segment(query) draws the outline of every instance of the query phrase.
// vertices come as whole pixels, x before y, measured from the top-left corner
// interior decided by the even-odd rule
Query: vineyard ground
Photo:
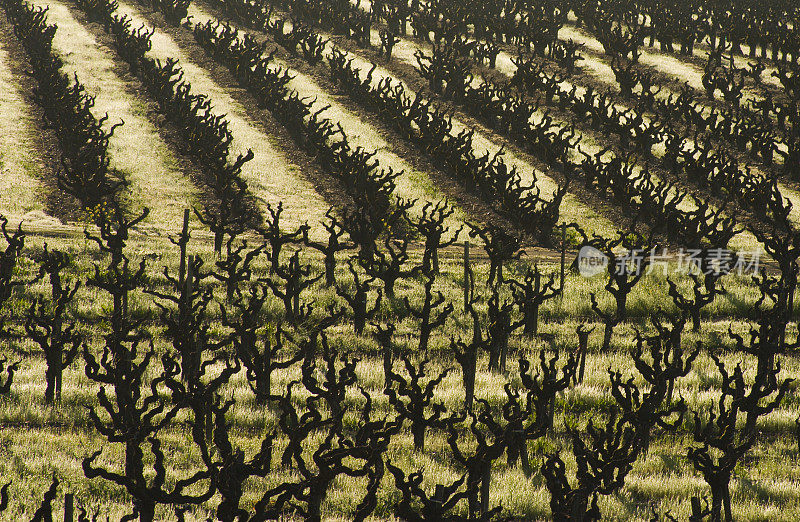
[[[196,167],[180,154],[169,128],[162,128],[140,84],[114,52],[100,26],[89,23],[71,2],[37,1],[37,5],[50,5],[49,22],[58,24],[56,48],[96,98],[97,117],[108,111],[111,121],[124,120],[111,142],[112,164],[130,179],[127,200],[133,210],[148,207],[154,211],[129,244],[139,258],[148,252],[152,286],[165,288],[161,266],[176,272],[177,258],[167,236],[177,233],[184,208],[196,206],[202,197],[192,180]],[[44,360],[31,341],[19,336],[6,341],[1,353],[22,363],[10,395],[0,398],[0,476],[11,484],[8,520],[30,515],[57,472],[63,490],[73,492],[81,505],[118,519],[129,511],[130,500],[123,490],[104,481],[85,479],[80,462],[94,451],[104,449],[99,462],[118,469],[123,453],[92,430],[87,408],[98,405],[96,385],[87,379],[79,362],[65,372],[61,404],[44,407]],[[195,89],[210,96],[218,113],[228,115],[238,153],[250,148],[256,153],[243,174],[261,204],[283,201],[288,215],[287,228],[308,221],[315,237],[325,237],[318,224],[329,205],[340,205],[348,197],[231,78],[200,51],[184,28],[168,28],[159,14],[146,13],[122,1],[119,10],[156,28],[152,57],[177,57]],[[34,254],[47,246],[71,252],[77,261],[69,274],[82,278],[102,256],[83,235],[84,220],[73,202],[63,200],[55,183],[54,139],[41,125],[41,116],[30,101],[32,83],[24,77],[26,63],[4,16],[0,24],[0,211],[30,232],[26,247]],[[503,222],[489,207],[435,169],[410,144],[399,142],[392,131],[333,89],[323,73],[284,57],[299,73],[293,86],[334,106],[331,111],[359,144],[378,150],[380,163],[407,171],[398,184],[398,195],[435,201],[446,196],[459,207],[450,224],[454,228],[470,220]],[[800,466],[794,432],[800,404],[795,383],[780,408],[759,420],[759,441],[735,471],[732,485],[734,517],[743,520],[800,520]],[[542,464],[545,455],[561,448],[570,473],[574,473],[564,419],[583,425],[610,405],[608,369],[635,376],[629,355],[636,329],[646,329],[655,310],[673,311],[664,276],[653,275],[637,286],[629,300],[630,320],[615,329],[612,352],[601,353],[601,325],[590,338],[586,379],[558,398],[554,432],[533,447],[534,468]],[[693,419],[687,415],[677,435],[658,433],[646,457],[637,461],[620,494],[601,498],[600,509],[611,520],[648,520],[652,509],[686,519],[690,513],[689,498],[709,491],[685,455],[692,442]],[[578,324],[600,325],[589,306],[589,294],[597,291],[601,308],[612,305],[600,282],[568,271],[564,296],[543,304],[540,337],[513,336],[507,376],[487,371],[487,360],[479,360],[477,395],[497,407],[503,402],[505,382],[520,382],[517,357],[536,358],[542,348],[563,358],[573,351]],[[726,332],[746,333],[758,293],[750,278],[730,275],[722,279],[728,292],[704,309],[702,333],[685,335],[687,345],[699,340],[719,350],[728,367],[740,363],[751,374],[754,360],[734,350]],[[530,478],[499,459],[489,499],[523,521],[550,517],[549,497],[540,473]],[[430,340],[431,374],[451,365],[450,337],[469,337],[472,324],[460,305],[464,280],[459,246],[445,250],[436,289],[457,306],[453,319]],[[383,391],[384,378],[379,348],[370,335],[355,336],[348,320],[331,328],[331,343],[359,356],[358,382],[372,395],[376,417],[393,414]],[[222,391],[237,401],[231,417],[235,441],[249,456],[257,451],[262,437],[277,424],[276,411],[257,406],[242,372]],[[424,453],[413,452],[410,433],[394,438],[387,458],[407,470],[425,468],[427,485],[458,479],[461,469],[451,460],[444,433],[433,430]],[[720,378],[711,358],[704,351],[675,389],[691,410],[706,410],[719,395]],[[188,475],[200,465],[190,440],[188,416],[178,417],[162,436],[172,481]],[[565,201],[564,218],[589,223],[590,230],[608,234],[621,219],[619,210],[580,192]],[[384,299],[379,318],[396,321],[401,353],[415,354],[416,322],[402,316],[402,297],[421,302],[420,280],[400,282],[397,299]],[[110,304],[102,293],[83,287],[72,311],[83,320],[91,349],[97,351],[107,327]],[[338,478],[323,507],[327,520],[349,520],[367,480]],[[170,349],[151,297],[137,292],[131,304],[145,320],[159,355]],[[527,246],[525,257],[507,267],[507,276],[518,275],[534,261],[548,274],[558,272],[559,251]],[[453,370],[440,385],[435,397],[454,412],[463,400],[461,373]],[[41,283],[17,291],[10,304],[14,327],[21,329],[23,313],[46,287]],[[266,487],[280,483],[291,473],[280,469],[265,479],[248,480],[242,506],[251,507]],[[419,45],[404,41],[386,72],[410,81],[413,72],[408,59]],[[384,477],[374,520],[389,520],[399,497],[388,476]],[[191,251],[212,262],[211,239],[194,220]],[[317,282],[306,294],[320,310],[337,301],[335,292]],[[472,255],[478,281],[485,281],[489,266],[477,245]],[[781,378],[800,375],[800,357],[784,357]],[[281,304],[273,298],[263,321],[270,329],[281,317]],[[513,158],[526,172],[543,167],[510,146]],[[352,421],[364,400],[354,388],[345,400]],[[668,60],[662,65],[684,82],[697,74],[694,64],[677,71]],[[282,371],[275,376],[274,390],[283,390],[298,373]],[[508,143],[486,130],[483,142],[490,151]],[[218,498],[214,498],[186,519],[205,520]],[[316,274],[322,271],[321,259],[307,251],[302,256]],[[350,278],[343,260],[336,271],[342,281]],[[601,70],[600,58],[588,56],[591,70]],[[751,248],[758,245],[750,236],[735,246]],[[191,12],[199,20],[208,13],[194,5]],[[422,257],[417,243],[411,249],[412,262]],[[375,55],[349,47],[363,59],[372,60]],[[218,307],[211,307],[216,329],[220,329]],[[255,277],[268,274],[261,259]],[[287,440],[276,440],[276,454],[284,448]],[[464,116],[464,125],[478,125]]]
[[[91,428],[86,408],[97,404],[96,389],[77,364],[65,373],[62,403],[55,407],[44,407],[43,360],[28,339],[16,339],[11,355],[24,361],[11,394],[0,402],[0,444],[4,458],[0,460],[0,473],[12,482],[10,516],[15,518],[37,503],[56,471],[66,491],[72,491],[83,505],[114,517],[124,515],[128,500],[124,492],[101,481],[84,479],[80,463],[85,456],[103,447],[102,462],[114,468],[120,460],[119,448],[104,442]],[[795,457],[794,421],[800,412],[800,401],[791,393],[779,409],[759,421],[760,439],[749,458],[737,469],[733,488],[735,517],[744,520],[791,520],[800,514],[800,495],[794,485],[800,478],[800,466]],[[691,444],[691,421],[688,417],[677,435],[657,435],[646,458],[637,461],[620,495],[601,499],[601,508],[610,518],[647,520],[651,507],[688,517],[690,496],[703,493],[706,486],[687,461],[684,448]],[[535,446],[533,460],[539,464],[545,454],[566,446],[564,413],[582,424],[610,403],[607,369],[635,375],[628,356],[635,328],[646,328],[652,309],[669,307],[660,296],[666,295],[664,277],[654,274],[635,289],[630,301],[631,319],[615,331],[612,352],[600,353],[600,335],[590,337],[586,379],[558,399],[554,434]],[[569,272],[564,299],[555,299],[542,308],[541,338],[513,337],[507,377],[489,372],[483,359],[479,362],[477,396],[496,406],[504,399],[503,383],[519,381],[516,357],[536,358],[540,348],[564,358],[573,349],[576,325],[595,321],[588,304],[588,293],[602,290],[599,278],[587,279]],[[699,340],[721,347],[725,364],[743,363],[751,371],[747,357],[732,350],[726,334],[728,328],[743,334],[757,292],[747,279],[731,274],[723,279],[729,295],[718,298],[704,316],[702,334],[687,336],[687,344]],[[507,467],[501,459],[490,499],[523,519],[545,519],[549,516],[548,495],[539,474],[528,480],[519,469]],[[351,325],[345,322],[331,329],[331,342],[361,357],[357,370],[360,384],[373,396],[376,415],[390,414],[391,408],[382,393],[383,377],[379,348],[370,336],[353,336]],[[256,450],[263,435],[277,423],[274,411],[257,406],[241,373],[224,389],[223,396],[237,399],[232,421],[235,440],[248,453]],[[430,482],[458,479],[458,467],[449,459],[444,435],[432,430],[423,455],[412,451],[410,435],[402,435],[392,442],[388,459],[411,469],[424,468]],[[702,353],[688,376],[678,381],[675,394],[684,398],[691,410],[709,407],[718,393],[719,377],[710,358]],[[174,421],[162,440],[169,457],[172,480],[186,475],[198,466],[198,455],[190,448],[188,417]],[[75,314],[93,327],[87,332],[94,346],[104,331],[109,301],[95,290],[81,289]],[[462,310],[457,310],[453,323],[433,337],[428,356],[432,358],[431,374],[453,364],[448,348],[450,336],[468,336],[471,327]],[[338,480],[324,506],[331,519],[345,520],[360,500],[351,493],[364,485],[356,479]],[[176,270],[175,252],[164,239],[141,237],[131,242],[131,251],[158,251],[158,259],[151,261],[154,287],[164,287],[164,278],[155,275],[163,264]],[[458,256],[442,256],[442,272],[435,287],[456,304],[461,297],[462,267]],[[72,251],[79,261],[72,274],[84,273],[98,256],[91,246],[72,239],[48,238],[48,246]],[[155,320],[157,312],[151,297],[139,294],[131,301],[137,315],[148,318],[158,353],[170,348]],[[463,398],[460,372],[452,372],[438,388],[435,399],[456,410]],[[381,314],[384,320],[398,320],[401,295],[419,301],[420,286],[405,282],[400,289],[397,300],[385,301]],[[401,353],[414,354],[416,323],[410,318],[398,322],[397,338]],[[284,475],[273,472],[267,481],[253,479],[247,482],[243,506],[253,505],[266,485],[279,483]],[[386,477],[375,519],[391,518],[391,506],[397,501]],[[333,291],[317,283],[308,293],[320,308],[336,300]],[[12,309],[22,315],[32,297],[45,289],[39,284],[15,297]],[[800,369],[800,359],[784,357],[781,376],[795,376]],[[214,259],[208,242],[201,239],[191,244],[191,250],[207,259]],[[295,372],[278,372],[273,385],[277,391],[299,375]],[[354,389],[345,401],[355,415],[363,399]],[[270,305],[265,326],[281,316],[277,300]],[[487,264],[476,262],[476,278],[486,279]],[[546,273],[558,271],[558,264],[543,260],[541,266]],[[42,239],[34,237],[29,241],[31,252],[42,247]],[[302,258],[320,270],[320,261],[307,253]],[[209,506],[193,515],[200,520],[212,512]],[[345,263],[340,264],[339,277],[346,278]],[[505,271],[508,277],[516,275],[513,267]],[[263,265],[255,275],[267,274]],[[277,452],[286,441],[277,441]],[[601,298],[601,307],[611,303]]]

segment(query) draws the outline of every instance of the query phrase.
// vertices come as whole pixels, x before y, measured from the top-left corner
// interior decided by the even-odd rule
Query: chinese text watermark
[[[689,249],[681,248],[670,253],[666,248],[653,248],[649,250],[635,249],[619,252],[613,252],[609,255],[594,247],[588,245],[581,248],[576,261],[579,273],[586,278],[610,271],[617,275],[635,275],[659,273],[663,275],[692,273],[719,276],[731,273],[740,275],[757,273],[760,265],[761,250],[735,252],[728,249],[719,248],[703,249]]]

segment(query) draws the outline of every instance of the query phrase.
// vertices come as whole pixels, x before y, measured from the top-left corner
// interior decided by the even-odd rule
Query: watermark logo
[[[577,260],[577,267],[580,274],[584,277],[592,277],[598,274],[606,272],[608,267],[609,259],[603,252],[592,246],[586,245],[580,249]]]
[[[614,252],[614,266],[610,268],[610,258],[597,248],[587,245],[580,249],[577,260],[577,267],[581,276],[590,277],[610,270],[619,275],[635,276],[643,273],[649,275],[658,270],[665,276],[671,272],[677,274],[701,274],[719,276],[731,273],[746,274],[757,274],[760,266],[760,250],[737,252],[722,248],[702,249],[680,249],[674,252],[668,252],[665,248],[659,251],[654,248],[650,250],[633,249],[626,251]]]

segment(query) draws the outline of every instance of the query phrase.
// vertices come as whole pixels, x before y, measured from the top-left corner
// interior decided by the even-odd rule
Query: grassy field
[[[74,492],[80,504],[116,518],[129,510],[129,499],[123,490],[100,480],[84,479],[80,461],[102,447],[102,462],[113,468],[119,466],[121,445],[108,443],[93,430],[86,409],[97,404],[97,385],[85,377],[80,360],[64,373],[62,402],[54,407],[44,406],[44,361],[32,342],[21,337],[8,342],[5,352],[13,360],[23,360],[11,391],[0,403],[2,430],[2,475],[12,481],[10,510],[3,517],[16,518],[38,504],[54,473],[61,481],[63,490]],[[534,469],[540,465],[545,454],[560,449],[571,467],[564,423],[581,426],[600,415],[614,402],[609,395],[608,368],[636,377],[629,358],[634,329],[647,329],[650,316],[658,309],[671,310],[663,276],[652,275],[639,284],[630,299],[631,320],[615,330],[612,352],[599,353],[600,331],[590,337],[586,379],[557,398],[554,430],[531,448]],[[793,427],[800,405],[793,391],[778,409],[759,421],[759,442],[736,470],[733,485],[734,513],[739,520],[793,520],[800,511],[800,497],[795,486],[800,473]],[[651,507],[683,518],[690,513],[689,498],[706,493],[707,487],[686,458],[686,449],[692,445],[692,419],[688,415],[677,434],[655,434],[649,453],[636,462],[620,494],[601,499],[603,516],[615,519],[648,519]],[[575,348],[575,326],[597,320],[587,304],[589,291],[603,295],[601,277],[589,279],[570,273],[566,280],[564,298],[555,298],[542,307],[541,339],[514,335],[507,375],[487,371],[485,356],[479,360],[476,395],[498,408],[504,399],[503,386],[508,382],[520,385],[516,357],[536,360],[540,349],[564,357]],[[751,371],[750,357],[730,350],[727,328],[744,333],[757,292],[745,277],[730,275],[722,279],[729,295],[718,298],[706,312],[702,332],[686,335],[686,344],[699,340],[719,354],[726,365],[742,364]],[[522,519],[548,519],[548,493],[538,472],[528,480],[518,467],[509,467],[502,458],[497,461],[490,494],[492,505],[502,505],[509,515]],[[346,319],[329,330],[332,344],[358,356],[358,383],[372,396],[377,417],[394,414],[383,392],[384,379],[379,347],[369,331],[357,337]],[[394,437],[386,458],[408,470],[424,469],[427,485],[456,480],[462,471],[453,460],[444,433],[430,430],[424,453],[414,453],[409,433]],[[433,336],[428,354],[431,376],[454,364],[448,348],[450,336],[469,338],[471,322],[460,310],[462,267],[457,255],[444,256],[436,286],[457,308],[451,321]],[[236,406],[229,416],[236,442],[249,455],[256,451],[264,434],[276,428],[276,411],[256,404],[242,372],[222,390],[222,396],[236,398]],[[676,396],[684,397],[690,410],[704,412],[717,397],[720,378],[712,360],[704,353],[697,359],[690,374],[676,383]],[[200,466],[196,449],[188,443],[191,415],[181,414],[160,436],[167,451],[171,477],[179,477]],[[380,319],[397,321],[396,349],[417,359],[415,319],[402,317],[401,297],[420,302],[421,284],[406,280],[394,300],[384,300]],[[107,328],[108,297],[93,289],[82,288],[72,311],[93,346],[98,347]],[[337,479],[323,507],[328,517],[346,519],[360,500],[366,482],[356,479]],[[140,235],[131,242],[130,251],[157,251],[159,259],[150,261],[153,288],[164,288],[163,278],[156,276],[161,265],[176,269],[176,252],[162,240]],[[136,293],[131,304],[136,316],[144,317],[158,353],[170,349],[150,296]],[[90,269],[97,252],[89,245],[74,241],[47,239],[48,247],[72,251],[77,261],[69,274],[78,279]],[[460,371],[452,371],[438,387],[434,399],[455,412],[464,404]],[[246,507],[258,500],[266,485],[274,485],[289,478],[292,472],[279,466],[265,479],[248,480],[242,504]],[[398,498],[389,476],[384,478],[375,519],[392,518],[392,507]],[[15,317],[23,313],[32,297],[46,289],[40,283],[14,296],[10,310]],[[306,293],[321,308],[337,299],[333,291],[318,283]],[[300,374],[297,367],[276,373],[272,390],[279,391]],[[355,421],[363,399],[354,387],[347,395],[348,417]],[[262,321],[267,330],[283,313],[278,300],[272,300]],[[190,251],[213,261],[208,243],[200,239],[190,243]],[[800,360],[782,358],[783,377],[797,375]],[[212,513],[213,499],[193,515],[199,520]],[[32,255],[42,246],[42,238],[28,240]],[[302,258],[320,270],[320,260],[305,252]],[[486,265],[475,265],[478,281],[486,278]],[[337,275],[344,281],[349,277],[342,262]],[[543,264],[544,273],[558,270],[557,265]],[[211,323],[218,319],[218,309],[210,307]],[[506,278],[515,276],[515,266],[506,268]],[[255,277],[268,273],[263,261]],[[300,405],[305,394],[301,390],[294,399]],[[276,456],[285,441],[276,440]],[[604,296],[600,306],[611,304]],[[155,364],[150,375],[160,373]],[[480,284],[476,293],[487,293]],[[530,261],[518,263],[517,271]]]

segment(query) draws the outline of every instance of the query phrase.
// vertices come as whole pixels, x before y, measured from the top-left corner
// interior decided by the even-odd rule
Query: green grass
[[[99,479],[89,481],[82,476],[81,460],[102,447],[101,461],[115,468],[121,465],[120,445],[106,443],[92,428],[86,408],[97,405],[97,386],[84,376],[80,359],[65,373],[63,399],[57,407],[44,407],[44,361],[30,341],[16,338],[5,344],[3,354],[23,361],[10,395],[0,400],[0,474],[13,482],[8,517],[15,518],[37,506],[54,472],[62,482],[62,491],[73,491],[81,505],[120,517],[130,504],[124,491]],[[530,443],[534,476],[528,480],[519,468],[508,466],[504,457],[495,462],[490,501],[522,519],[549,519],[549,497],[538,469],[546,453],[560,449],[570,475],[575,465],[564,430],[565,421],[582,425],[604,413],[610,404],[608,368],[636,376],[628,351],[632,347],[634,327],[646,331],[650,315],[658,308],[671,309],[663,276],[646,277],[635,290],[630,301],[631,319],[616,329],[611,353],[599,353],[602,326],[591,336],[585,381],[558,397],[554,431],[545,439]],[[742,519],[795,520],[800,514],[799,464],[793,431],[800,405],[794,386],[781,407],[759,421],[760,440],[736,473],[732,486],[735,516]],[[600,500],[601,511],[610,519],[648,519],[651,506],[683,518],[688,517],[690,496],[709,492],[685,456],[691,441],[689,417],[677,435],[656,433],[650,452],[636,463],[620,493]],[[480,359],[476,394],[496,408],[503,402],[505,382],[519,383],[516,360],[520,355],[537,361],[539,349],[558,350],[563,355],[575,349],[577,324],[596,321],[588,305],[588,292],[599,292],[601,306],[611,305],[600,277],[590,280],[573,274],[567,278],[565,296],[548,301],[542,308],[541,332],[553,335],[552,344],[518,335],[513,338],[507,376],[489,372],[485,356]],[[721,350],[727,366],[743,362],[746,370],[753,371],[751,357],[725,350],[732,345],[726,334],[728,327],[745,333],[756,293],[748,279],[728,275],[723,280],[730,293],[717,299],[709,308],[701,334],[685,333],[686,344],[702,339],[710,348]],[[455,480],[464,472],[452,459],[444,434],[430,429],[424,455],[413,452],[410,434],[403,432],[393,439],[387,457],[408,472],[424,468],[426,485]],[[448,349],[450,336],[470,338],[471,322],[462,312],[462,267],[456,259],[442,257],[442,272],[435,285],[457,308],[450,322],[431,339],[429,376],[455,364]],[[359,355],[358,382],[373,398],[376,417],[393,414],[383,391],[383,373],[378,345],[370,335],[356,337],[348,320],[329,329],[332,344]],[[264,432],[277,425],[274,411],[257,406],[242,372],[224,388],[223,396],[237,399],[230,416],[236,443],[250,456],[256,452]],[[690,409],[705,410],[719,394],[720,376],[705,352],[697,360],[690,374],[676,383],[676,396],[684,397]],[[170,481],[191,472],[200,462],[187,430],[191,415],[183,411],[161,436],[169,457]],[[382,319],[397,321],[396,340],[402,353],[416,354],[416,320],[398,317],[402,295],[417,303],[421,298],[421,285],[416,281],[401,281],[396,301],[383,300]],[[110,307],[107,297],[93,289],[83,287],[72,312],[80,318],[93,350],[98,350]],[[347,520],[364,494],[364,480],[339,478],[324,503],[325,513],[332,519]],[[130,252],[158,251],[160,258],[151,264],[152,285],[163,286],[160,265],[176,266],[175,251],[163,240],[138,236],[130,243]],[[273,459],[275,470],[265,479],[248,480],[242,506],[252,506],[267,486],[289,479],[292,471],[280,468],[279,454],[286,441],[279,437]],[[170,348],[158,323],[151,297],[136,292],[131,303],[156,338],[155,349],[160,353]],[[435,398],[453,412],[464,402],[460,370],[454,370],[437,389]],[[71,274],[83,277],[96,256],[93,246],[74,241],[50,239],[50,248],[70,248],[78,261]],[[391,519],[393,505],[400,499],[388,473],[381,486],[375,519]],[[18,317],[33,296],[47,289],[41,282],[17,293],[10,302],[10,312]],[[315,299],[319,310],[337,300],[334,291],[317,283],[305,297]],[[354,388],[348,392],[346,425],[355,423],[364,399]],[[298,366],[276,374],[272,390],[279,391],[300,374]],[[263,321],[266,328],[282,315],[282,305],[273,299],[268,307]],[[800,373],[800,359],[785,356],[782,360],[783,375],[789,377]],[[213,260],[206,240],[192,242],[191,251]],[[213,511],[214,498],[194,514],[200,520]],[[475,265],[477,281],[485,280],[489,267]],[[41,248],[41,238],[31,237],[27,243],[31,252]],[[320,269],[320,260],[311,252],[301,257]],[[308,392],[295,388],[295,401],[300,406]],[[343,262],[336,273],[344,282],[350,277]],[[255,276],[265,275],[265,260],[260,258]],[[211,321],[218,320],[218,307],[211,306]],[[151,377],[159,373],[159,364],[152,364]],[[523,267],[507,267],[507,277]],[[545,272],[557,270],[556,266],[543,265]]]

